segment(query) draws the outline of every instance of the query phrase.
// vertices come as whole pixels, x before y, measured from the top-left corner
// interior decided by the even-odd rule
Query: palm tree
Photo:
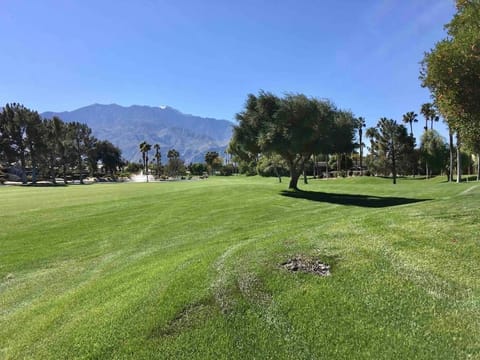
[[[433,121],[437,122],[439,121],[439,117],[436,110],[434,105],[431,103],[423,103],[421,107],[421,112],[424,117],[425,117],[425,121],[426,121],[424,129],[427,130],[428,128],[428,121],[432,122],[431,123],[431,127],[429,128],[433,129]]]
[[[371,155],[373,156],[375,152],[377,145],[377,144],[376,140],[378,136],[378,129],[375,127],[371,127],[366,130],[366,138],[367,136],[370,140],[370,147]]]
[[[176,177],[180,168],[181,163],[180,156],[179,152],[174,149],[170,149],[167,154],[167,156],[169,160],[167,167],[167,169],[169,176]]]
[[[366,127],[366,123],[364,118],[362,117],[358,117],[355,122],[355,126],[358,131],[359,140],[360,170],[362,176],[363,174],[363,162],[362,164],[363,158],[363,138],[362,140],[363,132],[363,128]]]
[[[159,176],[160,174],[161,159],[160,146],[159,144],[155,144],[154,147],[155,151],[155,155],[154,157],[156,161],[156,175]]]
[[[379,135],[378,133],[378,129],[375,127],[369,127],[371,128],[367,128],[365,133],[366,137],[370,139],[370,164],[366,166],[368,166],[369,171],[374,172],[376,172],[376,167],[374,166],[378,153],[378,144],[377,139]]]
[[[414,122],[418,122],[417,116],[418,116],[415,112],[411,111],[403,115],[403,122],[410,125],[410,136],[413,137],[413,124]]]
[[[149,144],[145,141],[144,141],[139,145],[140,151],[142,154],[142,158],[143,162],[144,172],[147,177],[147,183],[148,181],[148,162],[149,158],[148,157],[148,153],[151,149],[151,145]]]

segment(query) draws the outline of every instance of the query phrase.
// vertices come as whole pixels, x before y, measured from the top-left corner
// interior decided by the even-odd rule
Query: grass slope
[[[480,186],[474,183],[450,184],[438,180],[402,180],[394,187],[389,180],[374,178],[313,181],[300,193],[285,192],[286,184],[276,184],[274,179],[248,178],[213,178],[196,182],[133,184],[105,184],[51,188],[0,187],[1,212],[0,253],[0,359],[32,358],[283,359],[341,358],[372,359],[413,358],[436,359],[480,358]],[[331,277],[288,272],[278,265],[298,253],[316,257],[332,265]]]

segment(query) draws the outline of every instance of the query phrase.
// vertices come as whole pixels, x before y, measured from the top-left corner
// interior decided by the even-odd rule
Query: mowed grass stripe
[[[174,183],[125,184],[105,184],[51,188],[0,188],[0,197],[3,203],[0,263],[0,349],[3,358],[285,358],[464,358],[479,355],[480,318],[478,221],[480,192],[475,189],[461,195],[471,184],[446,184],[443,179],[423,180],[402,179],[393,187],[388,179],[364,178],[312,181],[301,188],[313,193],[294,198],[282,193],[286,186],[271,179],[233,177]],[[305,254],[323,259],[332,265],[333,276],[326,278],[300,273],[292,274],[281,268],[280,263],[297,254]]]

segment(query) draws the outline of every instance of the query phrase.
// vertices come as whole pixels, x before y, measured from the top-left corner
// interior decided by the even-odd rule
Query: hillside
[[[134,105],[126,107],[115,104],[106,105],[94,104],[71,111],[59,112],[45,112],[40,115],[46,118],[57,116],[66,122],[73,121],[85,123],[92,128],[95,136],[101,139],[107,139],[120,148],[125,159],[131,161],[137,161],[141,158],[137,146],[144,140],[153,145],[157,143],[161,145],[162,160],[165,160],[168,150],[174,148],[180,152],[181,156],[186,162],[203,161],[204,155],[207,151],[217,151],[222,155],[231,136],[232,123],[228,121],[185,114],[171,107],[155,107]]]

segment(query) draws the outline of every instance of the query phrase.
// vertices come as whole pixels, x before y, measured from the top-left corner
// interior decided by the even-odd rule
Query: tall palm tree
[[[360,165],[360,170],[362,176],[363,174],[363,162],[362,164],[363,158],[363,138],[362,140],[363,134],[363,128],[366,127],[366,123],[364,118],[362,117],[358,117],[355,122],[355,126],[358,132],[359,140],[359,145]]]
[[[413,124],[414,122],[418,122],[417,116],[418,116],[415,112],[411,111],[403,115],[403,122],[410,125],[410,136],[414,137],[413,136]]]
[[[145,141],[144,141],[139,145],[140,151],[142,154],[142,158],[143,162],[144,172],[147,177],[147,183],[148,181],[148,162],[149,158],[148,157],[148,153],[151,149],[151,145],[149,144]]]
[[[378,129],[375,127],[371,127],[366,130],[366,138],[367,136],[370,140],[370,150],[372,155],[374,155],[377,145],[376,138],[377,140],[378,134]]]

